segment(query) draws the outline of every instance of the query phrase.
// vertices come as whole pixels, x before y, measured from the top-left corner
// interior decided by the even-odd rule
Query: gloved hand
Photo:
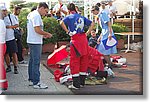
[[[77,32],[75,31],[72,32],[70,31],[67,33],[71,36],[75,35]]]

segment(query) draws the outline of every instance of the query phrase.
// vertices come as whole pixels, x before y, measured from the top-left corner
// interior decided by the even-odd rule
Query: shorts
[[[15,39],[8,41],[6,41],[6,46],[7,46],[6,50],[6,54],[8,54],[17,53],[18,51],[17,44]]]

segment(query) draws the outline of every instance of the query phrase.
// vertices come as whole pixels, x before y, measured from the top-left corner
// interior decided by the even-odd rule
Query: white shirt
[[[37,10],[33,10],[35,11],[30,12],[27,17],[28,20],[27,25],[27,43],[32,44],[43,44],[43,35],[41,35],[35,32],[34,27],[40,26],[41,30],[43,30],[43,22],[41,18],[41,16]]]
[[[4,20],[6,26],[10,26],[14,25],[19,24],[16,18],[15,19],[15,15],[11,14],[10,13],[11,22],[8,16],[5,17]],[[6,41],[9,41],[15,39],[14,34],[14,30],[10,28],[8,29],[6,29]],[[12,20],[12,25],[11,23]]]
[[[60,5],[59,3],[55,5],[53,9],[53,11],[57,11],[56,12],[60,9]],[[66,5],[64,5],[61,7],[62,9],[63,10],[67,12],[68,12],[68,10]],[[62,11],[61,14],[61,15],[65,17],[65,15]]]
[[[19,25],[19,21],[18,16],[14,15],[17,22]],[[16,28],[19,29],[19,27]]]
[[[0,19],[0,44],[4,44],[6,41],[5,42],[6,31],[6,27],[4,21],[5,20]]]

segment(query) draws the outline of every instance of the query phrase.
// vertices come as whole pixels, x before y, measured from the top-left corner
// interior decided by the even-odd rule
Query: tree
[[[10,3],[10,10],[12,11],[15,6],[17,6],[24,7],[23,3],[27,2],[26,1],[20,0],[12,0]]]

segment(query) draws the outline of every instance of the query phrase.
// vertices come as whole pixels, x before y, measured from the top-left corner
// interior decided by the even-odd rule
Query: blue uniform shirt
[[[72,14],[67,16],[63,19],[63,22],[66,23],[64,24],[68,26],[68,30],[71,32],[77,31],[75,32],[77,33],[83,33],[84,31],[84,29],[85,25],[90,26],[92,22],[93,21],[91,21],[84,17],[79,14],[75,13],[76,14]]]

